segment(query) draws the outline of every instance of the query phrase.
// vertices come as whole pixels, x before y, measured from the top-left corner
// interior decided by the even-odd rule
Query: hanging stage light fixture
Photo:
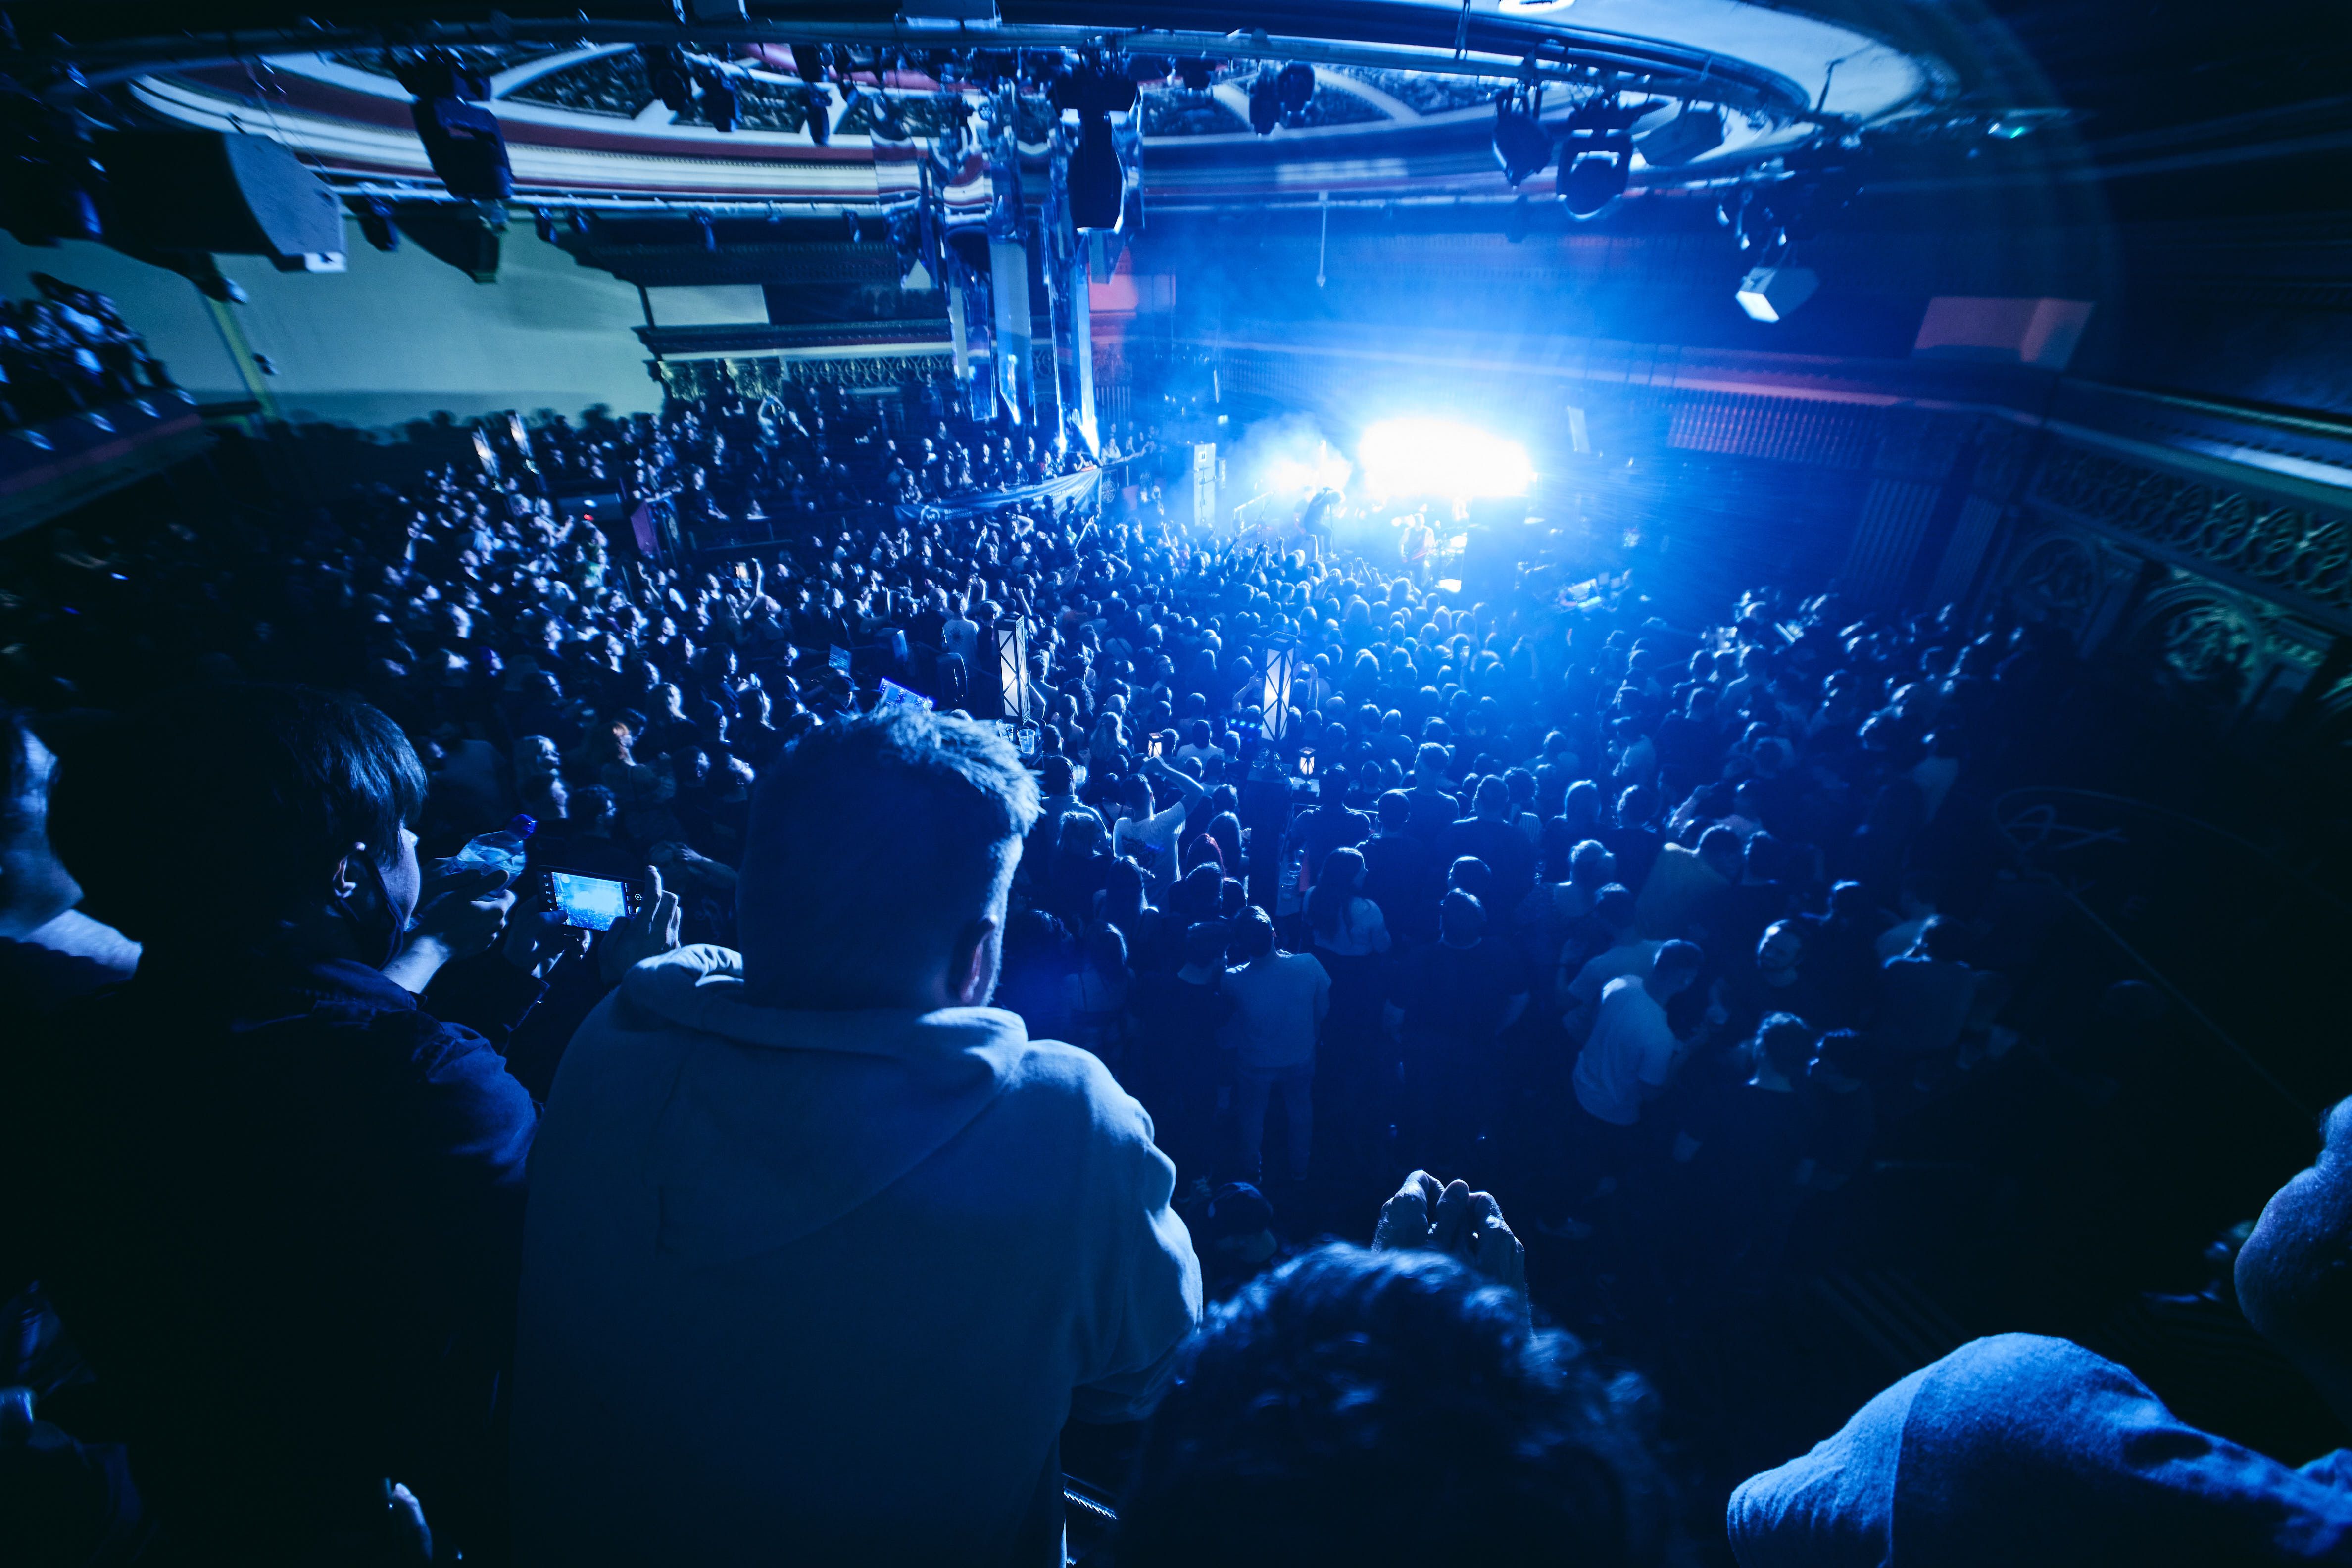
[[[1125,172],[1119,162],[1109,114],[1133,110],[1139,98],[1136,84],[1128,75],[1105,69],[1091,60],[1077,70],[1056,79],[1050,95],[1056,110],[1077,112],[1080,121],[1079,140],[1068,161],[1067,180],[1073,225],[1079,229],[1118,229],[1125,206]]]
[[[1496,100],[1496,120],[1493,133],[1493,150],[1508,183],[1515,187],[1543,170],[1551,160],[1551,143],[1531,105],[1524,104],[1516,92],[1499,94]]]
[[[480,203],[504,203],[512,195],[511,170],[498,118],[473,100],[488,97],[488,85],[480,75],[461,66],[456,58],[437,51],[396,64],[394,76],[414,96],[412,117],[434,172],[454,196]]]
[[[1250,87],[1248,96],[1248,120],[1253,132],[1261,136],[1269,135],[1280,125],[1283,116],[1282,99],[1275,72],[1264,69]]]
[[[1313,68],[1303,62],[1293,62],[1283,67],[1276,79],[1284,123],[1296,128],[1304,124],[1304,116],[1314,96],[1316,82]]]

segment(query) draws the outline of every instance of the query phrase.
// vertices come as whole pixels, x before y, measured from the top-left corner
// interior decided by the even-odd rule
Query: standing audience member
[[[1604,1182],[1612,1184],[1631,1164],[1637,1152],[1633,1130],[1642,1121],[1643,1107],[1665,1094],[1684,1050],[1669,1022],[1665,1005],[1695,982],[1704,963],[1701,950],[1688,942],[1668,941],[1657,950],[1647,976],[1622,975],[1603,986],[1593,1026],[1577,1058],[1570,1079],[1577,1109],[1568,1142],[1570,1181],[1564,1196],[1571,1205],[1584,1202]]]
[[[39,1174],[50,1199],[41,1271],[74,1340],[118,1403],[152,1517],[194,1559],[262,1563],[352,1560],[380,1536],[386,1478],[409,1485],[453,1544],[495,1551],[504,1500],[499,1397],[510,1347],[528,1156],[539,1115],[496,1047],[538,998],[571,933],[535,914],[508,921],[516,897],[496,870],[422,868],[415,848],[426,778],[412,745],[386,715],[356,699],[299,689],[226,685],[196,689],[131,712],[70,750],[58,780],[51,831],[97,910],[145,946],[136,978],[62,1015],[46,1063],[53,1116]]]
[[[741,885],[744,952],[697,947],[637,969],[579,1032],[557,1077],[533,1164],[517,1368],[515,1533],[524,1563],[743,1562],[789,1548],[808,1560],[1055,1562],[1061,1543],[1058,1434],[1066,1418],[1130,1420],[1150,1409],[1201,1308],[1199,1265],[1170,1203],[1174,1177],[1141,1110],[1086,1052],[1027,1037],[1016,1016],[989,1008],[1011,882],[1037,794],[1008,744],[975,722],[903,708],[814,731],[761,781]]]
[[[1258,1179],[1265,1114],[1275,1088],[1280,1087],[1286,1113],[1288,1173],[1293,1182],[1304,1182],[1308,1172],[1313,1119],[1311,1090],[1318,1039],[1331,1006],[1332,986],[1328,974],[1314,956],[1277,952],[1274,926],[1263,910],[1254,906],[1244,910],[1234,930],[1231,952],[1241,963],[1226,972],[1224,987],[1236,1007],[1230,1029],[1235,1042],[1235,1105],[1241,1171],[1255,1184]]]
[[[1182,935],[1181,964],[1175,971],[1138,973],[1134,983],[1134,1016],[1139,1060],[1134,1066],[1140,1097],[1153,1116],[1156,1142],[1175,1163],[1180,1182],[1204,1192],[1213,1164],[1213,1139],[1220,1079],[1219,1031],[1232,1017],[1235,1004],[1223,986],[1228,931],[1221,920],[1191,923]]]
[[[1408,959],[1400,987],[1400,1035],[1402,1050],[1405,1123],[1416,1152],[1442,1152],[1457,1167],[1473,1156],[1475,1143],[1492,1121],[1501,1079],[1501,1036],[1525,1011],[1528,993],[1524,974],[1508,945],[1488,934],[1484,907],[1476,897],[1459,889],[1449,892],[1441,904],[1439,942],[1415,951]]]
[[[1381,795],[1377,806],[1378,826],[1374,837],[1361,847],[1366,868],[1363,894],[1381,909],[1386,928],[1399,940],[1423,942],[1433,937],[1438,890],[1435,865],[1426,844],[1408,829],[1413,803],[1411,794],[1392,789]]]

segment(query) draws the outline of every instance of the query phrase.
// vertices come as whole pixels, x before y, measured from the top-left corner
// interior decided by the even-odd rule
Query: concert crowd
[[[2340,1452],[2299,1469],[2196,1428],[2118,1363],[2054,1337],[1977,1339],[1902,1378],[1852,1417],[1726,1474],[1676,1423],[1689,1345],[1858,1254],[1903,1210],[1876,1196],[1891,1142],[2022,1072],[2101,1094],[2065,1021],[2141,1006],[2139,992],[2072,963],[2050,879],[1988,858],[1971,809],[2067,708],[2078,670],[2060,631],[1759,587],[1706,626],[1668,626],[1632,584],[1548,566],[1461,588],[1422,552],[1345,555],[1307,536],[1240,541],[1170,518],[1148,478],[1041,495],[1087,467],[1075,446],[972,426],[919,385],[881,401],[829,390],[674,405],[660,416],[484,426],[477,448],[332,499],[18,542],[5,608],[7,1095],[12,1103],[0,1531],[28,1562],[815,1561],[1236,1562],[2331,1562],[2352,1554],[2352,1473]],[[2338,1300],[2352,1219],[2338,1110],[2324,1154],[2239,1242],[2231,1300],[2324,1397],[2352,1409],[2352,1343]],[[594,934],[563,921],[550,874],[625,884],[626,907]],[[527,816],[516,874],[467,848]]]

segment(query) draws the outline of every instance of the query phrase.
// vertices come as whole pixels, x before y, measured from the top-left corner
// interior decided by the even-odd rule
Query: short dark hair
[[[1251,905],[1241,911],[1232,927],[1229,952],[1246,963],[1268,956],[1276,949],[1276,931],[1271,919],[1262,908]]]
[[[1150,1422],[1121,1512],[1117,1554],[1123,1568],[1171,1568],[1212,1563],[1246,1568],[1328,1561],[1363,1564],[1644,1563],[1659,1556],[1664,1514],[1650,1461],[1574,1338],[1530,1324],[1517,1297],[1449,1258],[1431,1252],[1373,1252],[1333,1243],[1257,1278],[1213,1314],[1185,1349],[1181,1377]]]
[[[953,942],[958,931],[1000,909],[1023,838],[1040,813],[1036,785],[1005,740],[991,727],[932,711],[900,707],[826,725],[802,737],[765,773],[755,797],[737,898],[746,963],[762,991],[794,1006],[824,1008],[876,1005]]]
[[[1073,764],[1068,758],[1057,754],[1045,757],[1039,768],[1044,794],[1058,795],[1070,793],[1074,777]]]
[[[1472,893],[1458,888],[1445,893],[1440,903],[1441,931],[1446,940],[1455,942],[1482,937],[1486,928],[1486,916],[1483,902]]]
[[[1802,1018],[1789,1012],[1774,1012],[1761,1020],[1756,1038],[1758,1048],[1763,1058],[1776,1069],[1791,1078],[1801,1077],[1813,1050],[1814,1033]]]
[[[334,866],[362,844],[378,868],[390,868],[401,857],[400,832],[424,808],[427,774],[407,737],[385,713],[354,696],[298,686],[223,683],[189,688],[151,700],[79,740],[61,758],[50,807],[50,840],[84,891],[89,911],[152,947],[226,953],[266,944],[308,902],[323,902]]]
[[[1192,922],[1185,928],[1183,942],[1183,958],[1186,964],[1202,967],[1221,966],[1225,957],[1229,938],[1229,929],[1223,920],[1204,920]]]
[[[1410,819],[1412,804],[1411,795],[1403,790],[1390,790],[1380,795],[1378,808],[1381,826],[1391,831],[1402,831]]]
[[[1477,857],[1465,855],[1455,858],[1448,866],[1447,889],[1458,889],[1482,898],[1491,890],[1493,874],[1491,868],[1485,860]]]

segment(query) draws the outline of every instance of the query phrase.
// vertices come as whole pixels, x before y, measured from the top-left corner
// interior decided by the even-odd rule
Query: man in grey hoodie
[[[814,731],[772,768],[756,799],[739,895],[743,952],[693,947],[640,965],[580,1028],[556,1078],[530,1162],[514,1423],[516,1547],[525,1563],[803,1562],[1059,1563],[1058,1433],[1066,1419],[1128,1420],[1151,1409],[1201,1310],[1200,1270],[1147,1116],[1088,1053],[1028,1038],[1017,1016],[989,1008],[1010,884],[1038,795],[1010,747],[992,731],[953,717],[900,710]]]

